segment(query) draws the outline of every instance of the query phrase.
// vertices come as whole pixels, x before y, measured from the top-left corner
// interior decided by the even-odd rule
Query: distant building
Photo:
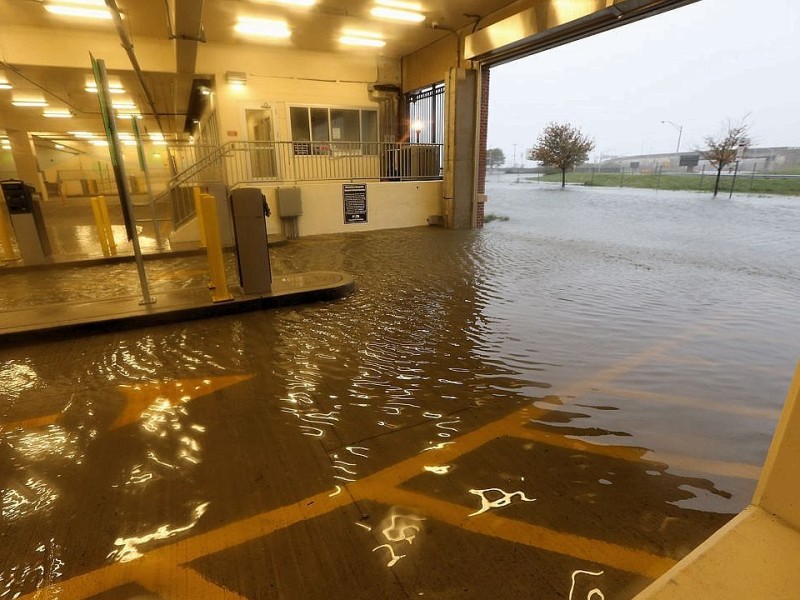
[[[643,173],[652,172],[659,168],[665,171],[672,171],[695,172],[712,169],[709,161],[704,159],[702,151],[692,151],[690,152],[637,155],[609,158],[595,165],[603,170],[611,168],[618,170],[624,168],[631,171]],[[789,169],[800,167],[800,147],[766,147],[764,148],[746,148],[739,158],[739,170],[746,171],[777,172]],[[731,163],[730,168],[735,168]]]

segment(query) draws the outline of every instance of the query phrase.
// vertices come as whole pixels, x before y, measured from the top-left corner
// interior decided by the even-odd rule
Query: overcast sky
[[[702,0],[691,5],[492,69],[488,146],[502,148],[510,165],[515,143],[518,163],[522,152],[533,145],[540,131],[550,121],[572,123],[594,138],[597,145],[590,159],[605,155],[625,155],[676,151],[679,130],[663,120],[682,126],[681,152],[702,148],[704,135],[719,133],[727,117],[737,121],[748,112],[755,146],[800,146],[800,3],[796,0]]]

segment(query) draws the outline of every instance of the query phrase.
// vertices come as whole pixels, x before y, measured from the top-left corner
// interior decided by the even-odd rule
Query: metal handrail
[[[231,189],[242,185],[272,183],[295,185],[302,182],[341,181],[403,181],[434,180],[442,178],[443,144],[427,144],[372,142],[255,141],[251,142],[229,142],[219,147],[173,147],[172,150],[194,152],[196,160],[171,179],[166,190],[152,200],[151,205],[170,200],[172,204],[174,225],[178,226],[194,215],[194,205],[189,188],[213,182],[223,182]],[[204,155],[196,159],[197,153]]]

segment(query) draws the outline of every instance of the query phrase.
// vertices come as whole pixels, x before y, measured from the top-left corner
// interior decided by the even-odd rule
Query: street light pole
[[[676,153],[680,153],[680,148],[682,132],[683,126],[675,123],[669,120],[662,120],[661,122],[662,124],[666,123],[669,124],[679,131],[677,144]]]

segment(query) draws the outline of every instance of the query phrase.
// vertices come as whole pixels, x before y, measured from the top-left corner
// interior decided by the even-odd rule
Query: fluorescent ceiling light
[[[9,90],[14,89],[12,85],[6,81],[0,81],[0,90]]]
[[[72,112],[67,109],[51,109],[43,111],[43,116],[49,118],[70,118],[73,116]]]
[[[419,22],[424,21],[425,17],[424,15],[420,13],[397,9],[377,6],[371,9],[372,16],[384,19],[408,22]]]
[[[98,146],[108,146],[108,141],[106,140],[101,140],[97,139],[99,140],[92,140],[89,142],[91,145]]]
[[[371,47],[383,47],[387,44],[384,40],[373,37],[364,37],[350,34],[352,35],[344,35],[339,38],[340,43],[347,45]]]
[[[47,107],[48,103],[44,100],[37,100],[32,99],[28,100],[12,100],[12,105],[19,107]]]
[[[119,119],[130,120],[134,118],[139,119],[143,118],[141,114],[137,112],[127,112],[117,111],[117,118]]]
[[[80,131],[71,131],[66,133],[72,135],[77,138],[84,139],[88,139],[96,137],[97,136],[93,133]]]
[[[254,2],[260,4],[275,4],[295,6],[302,7],[310,7],[316,4],[317,0],[251,0]]]
[[[65,149],[65,146],[61,144],[55,144],[54,146],[56,150],[61,150]]]
[[[90,0],[79,1],[77,0],[58,0],[57,3],[51,2],[44,5],[45,10],[53,14],[61,16],[82,17],[86,18],[110,20],[112,16],[110,12],[106,7],[104,1],[97,2]]]
[[[158,132],[152,132],[154,133],[149,133],[149,136],[150,140],[155,141],[163,141],[164,137],[162,133]]]
[[[112,101],[112,107],[116,109],[129,109],[134,110],[137,108],[135,103],[131,100],[119,100],[117,101]]]
[[[286,22],[277,20],[261,19],[246,17],[240,17],[233,29],[236,31],[243,34],[277,38],[287,38],[291,36],[291,32]]]
[[[412,2],[407,2],[399,0],[375,0],[375,4],[382,6],[404,10],[408,11],[421,12],[422,10],[422,5],[418,3]]]
[[[121,84],[109,84],[109,90],[111,94],[120,94],[125,93],[126,90],[124,88]],[[84,88],[86,92],[93,93],[98,93],[98,89],[96,84],[87,84]]]

